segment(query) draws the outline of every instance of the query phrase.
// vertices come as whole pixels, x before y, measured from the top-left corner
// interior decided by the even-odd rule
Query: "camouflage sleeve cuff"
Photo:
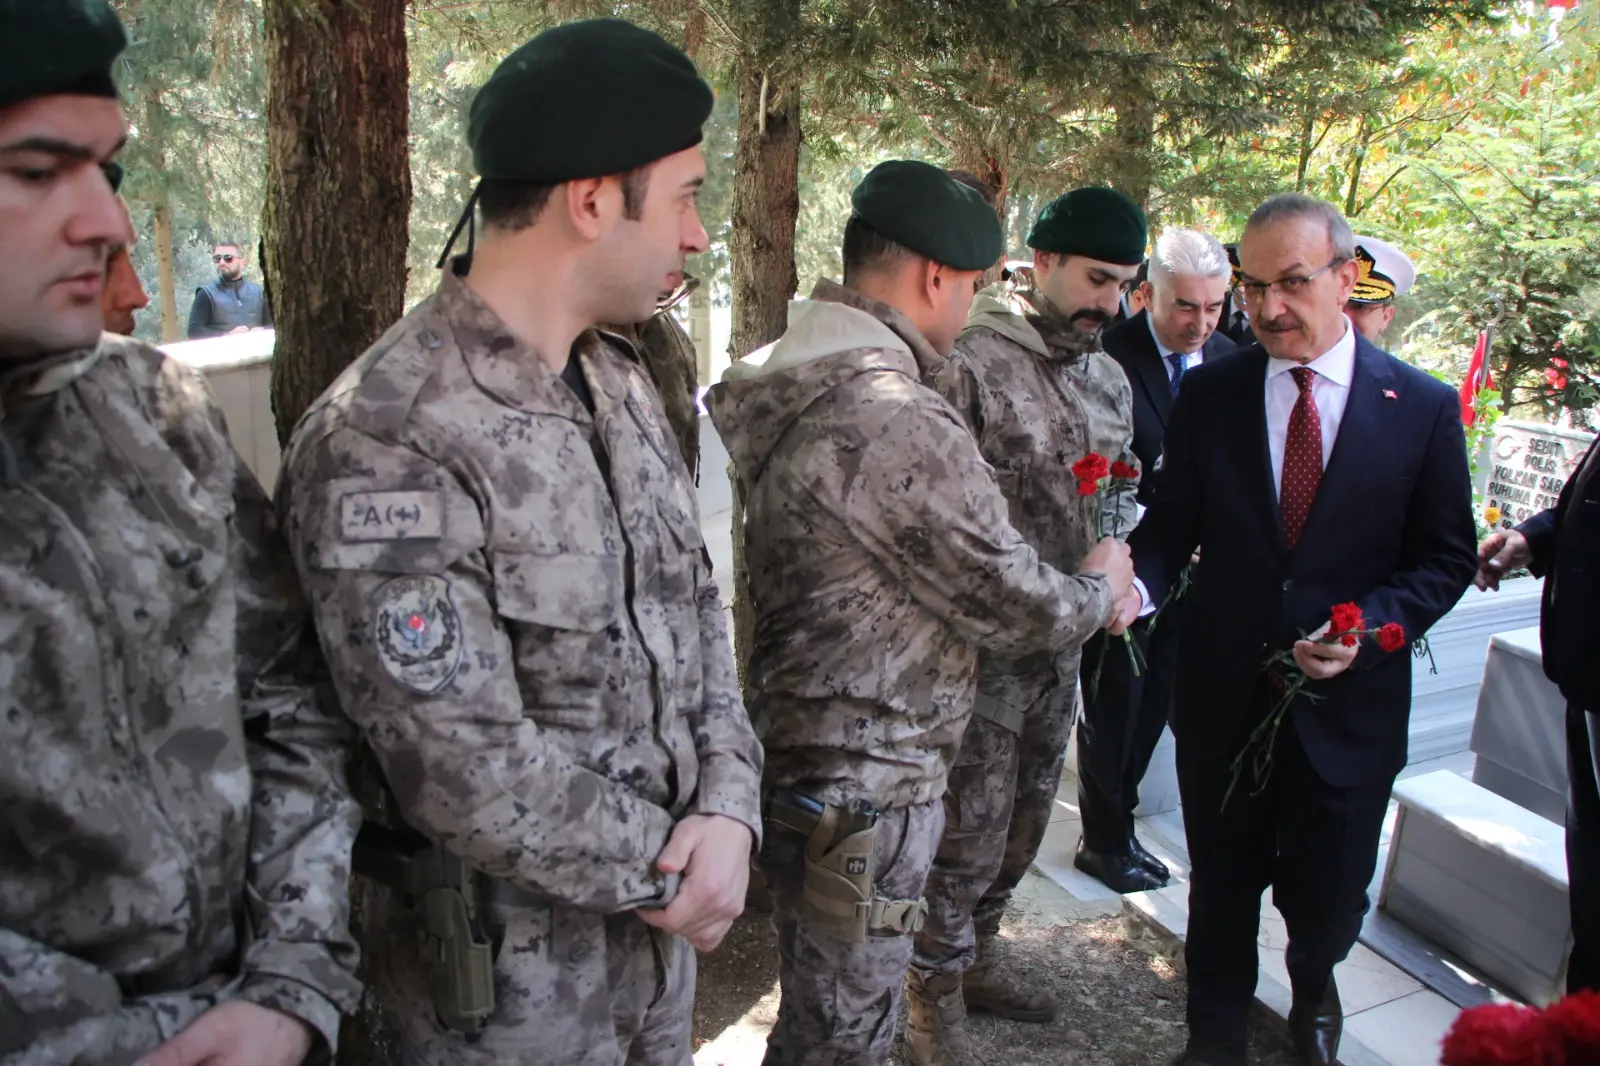
[[[762,823],[760,807],[760,773],[737,758],[722,755],[702,757],[700,785],[692,814],[720,815],[734,820],[748,827],[753,835],[752,852],[759,849],[762,836]]]
[[[324,994],[299,981],[268,973],[257,973],[248,977],[240,988],[237,998],[296,1018],[306,1023],[321,1037],[305,1061],[309,1064],[330,1062],[337,1045],[341,1011],[338,1006]]]

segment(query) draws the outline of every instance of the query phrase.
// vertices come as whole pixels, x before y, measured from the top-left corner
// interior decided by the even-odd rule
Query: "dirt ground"
[[[1011,965],[1051,990],[1062,1007],[1055,1022],[1044,1026],[1010,1022],[975,1013],[968,1023],[982,1055],[1010,1066],[1162,1066],[1183,1048],[1183,979],[1165,946],[1143,927],[1103,908],[1078,904],[1044,879],[1031,877],[1023,899],[1003,929]],[[696,1066],[758,1066],[777,1006],[775,940],[767,914],[746,914],[719,950],[701,960],[695,1024]],[[1258,1023],[1251,1066],[1292,1066],[1295,1060],[1285,1038]],[[909,1061],[898,1047],[893,1066],[905,1066]]]

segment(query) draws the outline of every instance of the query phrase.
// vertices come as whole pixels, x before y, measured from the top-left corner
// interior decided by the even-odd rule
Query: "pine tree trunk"
[[[153,234],[158,267],[158,293],[160,308],[161,337],[164,344],[179,340],[185,335],[178,319],[174,257],[172,209],[169,193],[163,187],[153,207]]]
[[[798,287],[794,256],[798,210],[798,172],[801,141],[800,96],[795,80],[777,78],[771,70],[747,58],[738,71],[739,109],[730,244],[733,297],[731,347],[735,360],[780,337],[786,327],[787,305]],[[743,531],[743,503],[735,480],[733,514],[733,576],[735,649],[741,683],[747,686],[747,667],[754,634],[754,614],[750,603]],[[773,0],[774,17],[795,19],[799,0]]]
[[[272,295],[276,332],[271,395],[279,440],[285,442],[300,415],[348,364],[401,316],[405,289],[408,222],[411,196],[407,137],[409,100],[405,30],[406,0],[265,0],[265,65],[268,74],[266,199],[263,222],[264,270]],[[384,1066],[393,1061],[391,1038],[369,993],[355,1016],[344,1020],[337,1056],[338,1066]],[[356,892],[351,920],[358,931],[363,911]],[[368,953],[363,965],[383,964]]]
[[[405,31],[406,0],[265,0],[265,58],[269,80],[266,206],[264,220],[265,270],[272,288],[277,335],[272,377],[272,402],[280,441],[286,439],[297,419],[334,378],[401,315],[405,289],[407,238],[411,193],[407,141],[409,99]]]

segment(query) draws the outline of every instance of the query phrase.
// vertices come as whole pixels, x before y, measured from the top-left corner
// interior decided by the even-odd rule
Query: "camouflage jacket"
[[[278,502],[344,710],[363,731],[406,823],[487,873],[559,902],[606,914],[663,901],[674,886],[653,867],[677,821],[692,813],[727,815],[759,832],[760,751],[738,693],[726,623],[696,520],[696,498],[651,386],[613,338],[587,332],[573,348],[597,408],[592,416],[569,385],[546,367],[456,275],[446,272],[440,286],[342,374],[301,421],[285,454]]]
[[[699,443],[698,370],[697,354],[693,341],[673,313],[673,308],[687,299],[700,285],[699,279],[690,278],[661,305],[656,314],[641,324],[606,328],[629,341],[658,395],[666,414],[668,423],[693,481],[698,482]]]
[[[940,359],[909,321],[887,306],[824,280],[808,300],[791,305],[788,331],[778,343],[735,364],[710,394],[711,415],[733,459],[746,507],[747,560],[757,625],[750,671],[755,719],[767,753],[769,784],[802,786],[827,803],[866,798],[885,808],[938,799],[973,703],[977,646],[1012,654],[1075,646],[1103,624],[1111,607],[1110,590],[1102,576],[1069,577],[1047,566],[1006,519],[1006,504],[971,435],[946,402],[920,380]]]
[[[1072,465],[1091,452],[1138,466],[1132,451],[1132,390],[1120,365],[1097,347],[1086,352],[1038,292],[1002,283],[981,293],[950,358],[929,375],[929,383],[946,398],[977,439],[982,455],[994,468],[1000,489],[1008,504],[1011,523],[1051,566],[1072,573],[1099,537],[1099,530],[1126,540],[1136,521],[1136,486],[1124,486],[1100,498],[1079,495]],[[984,668],[1028,668],[985,654]]]
[[[347,918],[348,859],[359,813],[343,782],[350,728],[311,684],[318,666],[304,611],[268,500],[230,444],[218,410],[198,375],[136,341],[107,335],[97,349],[72,361],[10,373],[0,386],[4,409],[0,495],[0,743],[6,754],[0,773],[0,1063],[130,1063],[225,998],[245,999],[300,1016],[334,1044],[340,1011],[353,1010],[359,995]]]

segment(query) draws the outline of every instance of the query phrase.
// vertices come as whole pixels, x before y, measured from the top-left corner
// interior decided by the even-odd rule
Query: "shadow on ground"
[[[1025,914],[1004,927],[1008,962],[1031,983],[1047,986],[1062,1006],[1055,1022],[1045,1025],[1014,1023],[975,1013],[968,1023],[982,1059],[1012,1066],[1161,1066],[1182,1049],[1184,982],[1176,963],[1151,932],[1119,916],[1055,924],[1032,922]],[[767,914],[742,918],[721,950],[702,959],[695,1022],[696,1066],[757,1066],[776,1008],[776,945]],[[1251,1066],[1294,1066],[1295,1058],[1281,1034],[1259,1026]],[[892,1066],[911,1066],[901,1047],[897,1046]]]

